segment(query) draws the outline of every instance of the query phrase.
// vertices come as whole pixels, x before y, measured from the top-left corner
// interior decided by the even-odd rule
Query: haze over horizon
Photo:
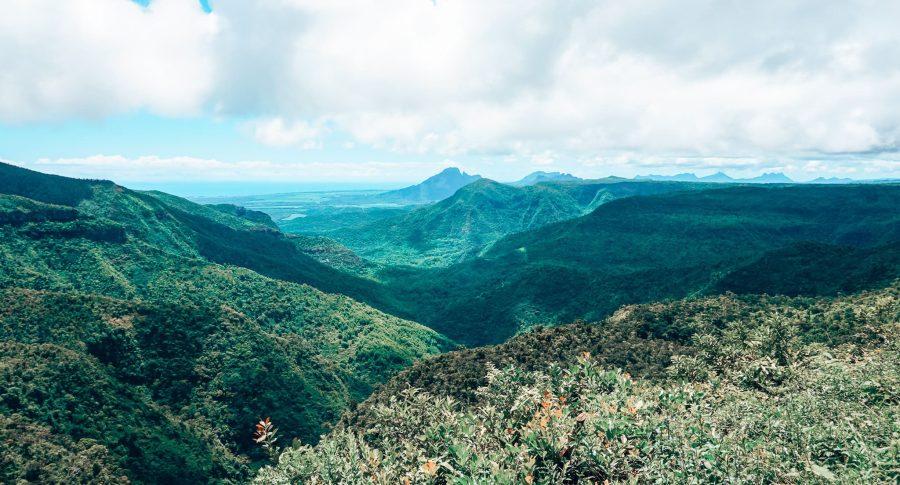
[[[900,17],[900,5],[867,2],[742,4],[725,8],[704,2],[660,1],[653,10],[622,1],[557,3],[546,0],[489,3],[464,1],[379,2],[371,5],[319,0],[295,0],[252,4],[230,0],[71,0],[10,0],[0,5],[0,57],[6,72],[0,79],[0,160],[44,172],[76,177],[111,179],[137,188],[167,188],[175,193],[236,187],[247,193],[295,188],[394,188],[418,182],[451,165],[498,181],[512,181],[538,170],[567,172],[582,177],[726,173],[739,179],[779,171],[798,182],[823,177],[868,179],[900,177],[900,115],[894,108],[900,100],[900,35],[890,19]]]
[[[169,181],[164,180],[123,182],[131,189],[160,191],[183,197],[199,200],[248,196],[260,196],[280,194],[323,192],[387,191],[415,185],[443,176],[447,171],[454,170],[469,174],[456,166],[449,166],[425,179],[388,181],[383,182],[349,181],[285,181],[281,182],[269,181],[210,181],[206,180],[188,181],[179,180]],[[886,181],[897,182],[895,178],[869,179],[857,179],[850,177],[818,177],[806,180],[793,180],[779,172],[767,172],[745,177],[731,177],[728,173],[721,171],[706,173],[683,172],[672,174],[648,173],[625,178],[613,174],[595,179],[618,178],[625,180],[657,180],[690,181],[717,183],[727,182],[776,183],[846,183],[872,181]],[[535,170],[515,180],[494,180],[501,183],[515,185],[537,175],[562,175],[573,179],[590,180],[589,178],[566,172]],[[90,179],[107,179],[122,185],[122,181],[101,176],[97,177],[83,177]],[[44,167],[29,167],[25,164],[12,164],[49,173],[54,172],[41,170]],[[469,175],[481,176],[474,172]],[[0,159],[0,163],[8,162]]]

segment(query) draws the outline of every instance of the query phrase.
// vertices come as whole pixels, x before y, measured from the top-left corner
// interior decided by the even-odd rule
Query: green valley
[[[542,227],[548,224],[579,217],[612,200],[624,197],[706,188],[706,185],[662,182],[634,182],[616,179],[595,181],[566,181],[558,183],[543,183],[518,187],[483,179],[464,187],[447,199],[389,218],[382,218],[368,225],[335,231],[327,234],[364,257],[385,265],[435,266],[444,267],[476,257],[486,250],[495,242],[508,235]]]
[[[853,186],[730,187],[624,198],[604,204],[586,216],[507,236],[491,246],[479,257],[446,268],[424,269],[392,268],[379,275],[389,287],[405,289],[398,293],[413,318],[466,345],[474,346],[501,342],[529,326],[604,318],[621,305],[729,291],[748,293],[825,294],[876,287],[900,276],[897,242],[900,238],[900,185],[859,185]],[[797,246],[808,243],[816,246],[804,257],[796,257]],[[778,277],[754,271],[762,266],[778,268]],[[859,258],[836,264],[842,254]]]
[[[3,480],[157,483],[215,483],[325,481],[356,483],[361,472],[378,480],[432,483],[488,477],[554,483],[577,479],[622,481],[631,476],[719,480],[730,473],[748,480],[814,480],[830,475],[885,483],[892,474],[884,432],[859,440],[829,441],[828,412],[857,413],[856,428],[882,423],[896,412],[892,359],[900,260],[900,185],[753,185],[662,181],[554,179],[516,187],[480,178],[440,201],[393,207],[322,209],[338,218],[305,234],[286,234],[265,212],[228,203],[201,205],[161,192],[134,191],[110,182],[62,178],[0,164],[0,425]],[[815,396],[819,414],[789,425],[814,431],[788,443],[770,432],[715,434],[745,404],[764,417],[811,405],[797,396],[837,381],[858,394]],[[275,456],[253,443],[253,423],[265,416],[277,424],[279,440],[267,450],[285,452],[277,466],[255,471]],[[607,448],[608,439],[562,437],[579,426],[597,426],[615,417],[622,427],[607,428],[619,447]],[[530,420],[545,391],[567,397],[548,404],[554,412],[543,429]],[[782,447],[768,468],[745,449],[762,441]],[[678,443],[691,437],[718,447],[699,459]],[[697,419],[693,406],[716,408],[700,434],[687,424]],[[620,413],[638,401],[649,406],[641,425]],[[790,464],[809,446],[823,450],[802,467]],[[875,374],[878,384],[872,391],[856,375]],[[870,392],[873,404],[863,410],[853,400]],[[352,464],[374,455],[382,458],[361,468]],[[427,438],[408,441],[413,429],[422,429]],[[474,442],[471,426],[484,426]],[[740,426],[763,426],[747,417]]]
[[[0,0],[0,485],[900,485],[900,47],[900,1],[476,1]]]

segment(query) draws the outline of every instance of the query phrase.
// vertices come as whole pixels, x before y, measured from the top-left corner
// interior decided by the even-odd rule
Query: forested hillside
[[[424,205],[446,199],[462,188],[481,179],[479,175],[470,175],[455,168],[448,168],[418,184],[395,190],[384,191],[372,190],[347,190],[343,191],[275,194],[255,196],[231,197],[226,196],[197,198],[198,202],[214,205],[236,205],[255,208],[270,215],[285,232],[310,236],[328,236],[337,231],[351,231],[371,224],[375,221],[394,217]]]
[[[98,467],[85,466],[77,480],[90,483],[104,477],[125,475],[134,483],[241,481],[249,476],[248,459],[254,457],[250,437],[255,419],[266,413],[292,423],[291,434],[314,442],[351,402],[363,400],[374,387],[422,356],[450,349],[449,340],[415,323],[391,316],[342,295],[328,294],[302,283],[312,283],[332,291],[350,281],[344,292],[366,291],[366,280],[354,279],[305,255],[295,242],[272,228],[270,219],[233,208],[206,208],[166,194],[129,191],[112,183],[63,179],[0,164],[0,258],[0,338],[3,342],[1,411],[24,428],[45,435],[64,449],[73,446],[67,460],[98,460]],[[1,475],[4,480],[60,481],[64,471],[44,462],[52,458],[5,444]],[[6,434],[16,428],[6,423]]]
[[[503,483],[897,483],[899,452],[895,429],[900,409],[900,288],[896,284],[888,289],[841,298],[796,299],[725,296],[622,308],[606,321],[527,333],[495,348],[456,352],[417,364],[368,401],[354,421],[324,438],[317,446],[289,446],[273,467],[262,470],[256,483],[323,482],[464,483],[484,481]]]
[[[469,346],[498,343],[532,325],[602,318],[622,305],[733,290],[744,293],[827,294],[877,287],[900,276],[897,242],[900,238],[900,185],[860,185],[848,186],[734,187],[622,198],[602,205],[586,216],[507,236],[490,247],[482,256],[450,267],[424,270],[393,268],[380,274],[390,288],[401,288],[407,311],[415,319]],[[771,276],[761,268],[775,268]]]
[[[837,485],[900,485],[900,27],[900,1],[480,1],[0,0],[0,485]]]
[[[342,424],[315,449],[298,445],[260,480],[356,480],[360,472],[383,481],[437,481],[466,477],[553,482],[580,479],[622,481],[639,476],[724,480],[808,482],[830,476],[883,482],[893,477],[884,423],[896,414],[896,380],[892,380],[900,253],[900,185],[750,187],[618,180],[549,182],[518,188],[480,179],[446,200],[356,226],[356,242],[380,255],[373,261],[328,237],[283,234],[265,213],[227,204],[203,206],[164,193],[133,191],[110,182],[67,179],[0,164],[0,391],[0,480],[34,482],[237,483],[249,480],[268,454],[251,439],[256,419],[266,416],[278,424],[281,447],[295,437],[312,446],[337,423]],[[589,440],[548,447],[577,426],[601,426],[580,415],[625,419],[596,403],[619,407],[646,401],[650,414],[610,431],[624,449]],[[777,430],[712,432],[736,424],[757,430],[763,421],[735,421],[734,409],[753,402],[755,416],[773,416],[812,404],[821,405],[808,422],[792,421],[803,442],[784,442]],[[850,412],[855,429],[879,428],[862,439],[836,436],[823,416]],[[526,408],[544,403],[543,390],[566,396],[541,408],[558,410],[537,435]],[[710,444],[701,459],[681,444],[693,437]],[[762,443],[778,444],[765,447],[769,468],[745,451]],[[658,397],[700,393],[687,408]],[[705,406],[709,413],[699,435],[688,426]],[[845,397],[827,393],[830,382],[851,390]],[[426,431],[424,441],[408,440],[413,426]],[[423,359],[465,345],[470,347],[507,342]],[[500,409],[503,423],[484,420]],[[484,424],[475,441],[470,423]],[[352,465],[358,452],[369,468]],[[872,386],[860,380],[861,375],[875,375]],[[412,385],[428,394],[403,391]]]
[[[344,244],[358,254],[383,265],[447,266],[478,256],[497,240],[509,235],[581,216],[603,204],[619,198],[676,191],[708,189],[711,185],[670,182],[635,182],[618,179],[591,181],[566,180],[561,182],[532,184],[518,187],[483,179],[460,189],[453,195],[437,203],[423,206],[389,218],[378,218],[370,224],[324,233]],[[295,227],[302,228],[304,223],[298,223]]]

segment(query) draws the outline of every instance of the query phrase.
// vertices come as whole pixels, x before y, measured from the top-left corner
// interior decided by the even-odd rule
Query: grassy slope
[[[30,346],[57,345],[67,349],[118,388],[146,386],[153,391],[145,403],[168,411],[181,429],[197,418],[212,441],[222,440],[229,448],[216,476],[239,477],[243,472],[232,452],[243,453],[252,447],[247,438],[254,419],[260,414],[280,414],[297,425],[292,431],[311,441],[352,401],[364,399],[372,388],[418,358],[448,348],[451,343],[424,327],[383,313],[343,296],[328,294],[301,283],[368,284],[322,265],[301,253],[293,241],[263,223],[161,194],[134,192],[106,182],[59,180],[1,164],[0,190],[20,194],[0,196],[0,286],[3,340]],[[39,413],[29,416],[36,427],[50,424],[54,433],[68,433],[49,417],[62,411],[60,399],[75,391],[64,385],[39,390],[47,395],[38,402]],[[122,465],[134,480],[157,481],[138,457]],[[210,466],[217,459],[212,452],[190,458],[200,466]],[[115,457],[131,456],[132,451],[103,442]],[[305,402],[282,406],[298,396],[308,396]],[[36,197],[66,205],[53,205],[20,196]],[[121,359],[133,359],[133,365],[125,365]],[[243,263],[259,272],[237,266]],[[283,278],[271,279],[260,272]]]

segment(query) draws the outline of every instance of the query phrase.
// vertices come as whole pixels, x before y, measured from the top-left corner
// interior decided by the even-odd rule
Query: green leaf
[[[825,479],[833,481],[837,479],[831,471],[824,467],[818,465],[814,463],[810,463],[810,468],[813,474]]]

